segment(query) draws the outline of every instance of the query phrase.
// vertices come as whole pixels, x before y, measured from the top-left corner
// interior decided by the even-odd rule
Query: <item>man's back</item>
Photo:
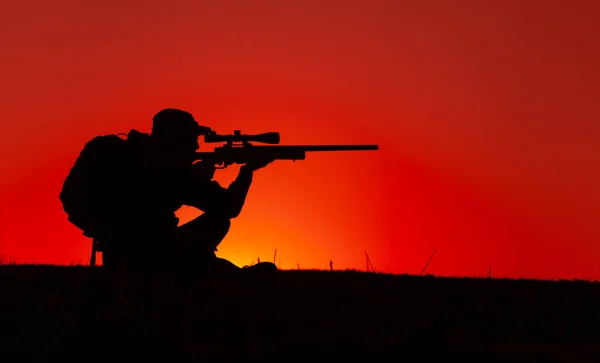
[[[148,135],[133,130],[128,134],[127,145],[127,153],[124,157],[126,168],[121,170],[122,174],[119,195],[120,199],[115,201],[113,210],[117,211],[111,227],[113,232],[111,237],[114,253],[126,255],[127,259],[157,259],[168,246],[170,237],[178,224],[175,213],[182,205],[178,187],[183,171],[176,168],[158,167],[152,157],[151,147],[148,140]]]
[[[71,222],[82,230],[84,234],[97,240],[105,261],[117,255],[127,255],[129,259],[160,253],[159,249],[164,247],[171,231],[177,227],[178,221],[174,212],[182,206],[178,186],[184,172],[176,168],[158,167],[153,157],[149,136],[132,129],[125,140],[114,135],[99,136],[88,142],[80,154],[64,183],[60,198]]]

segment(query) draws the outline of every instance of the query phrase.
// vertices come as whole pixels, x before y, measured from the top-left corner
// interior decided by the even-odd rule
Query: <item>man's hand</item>
[[[203,177],[204,178],[208,178],[206,179],[211,180],[213,179],[216,168],[212,163],[201,161],[198,162],[193,164],[194,171]]]
[[[249,169],[250,171],[254,171],[262,168],[273,162],[276,159],[264,157],[266,158],[259,158],[253,159],[246,163],[242,168]]]

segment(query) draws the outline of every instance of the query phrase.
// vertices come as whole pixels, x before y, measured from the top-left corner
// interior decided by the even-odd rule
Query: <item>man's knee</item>
[[[208,244],[213,251],[217,251],[217,247],[226,236],[228,234],[231,224],[230,219],[226,217],[217,215],[208,215],[205,225],[209,225],[209,232],[204,235],[204,242]]]
[[[208,217],[211,218],[211,222],[214,223],[215,228],[219,230],[228,231],[230,231],[229,230],[231,226],[231,219],[225,216],[217,215]]]
[[[223,240],[228,233],[231,225],[230,219],[221,215],[217,215],[205,213],[194,220],[178,227],[177,235],[177,239],[187,245],[195,245],[200,241],[200,245],[212,251]]]
[[[231,226],[231,221],[228,217],[216,214],[209,214],[207,213],[198,218],[203,218],[202,223],[205,231],[207,230],[211,230],[214,237],[217,238],[223,239],[229,231]]]

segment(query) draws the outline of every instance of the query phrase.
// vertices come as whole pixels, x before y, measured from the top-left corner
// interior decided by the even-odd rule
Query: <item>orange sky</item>
[[[378,143],[380,152],[309,154],[304,162],[279,161],[258,172],[244,210],[221,245],[219,255],[241,266],[261,259],[271,261],[276,248],[280,268],[327,268],[331,258],[335,268],[365,268],[365,249],[377,270],[397,273],[420,272],[435,247],[438,251],[427,272],[439,275],[485,276],[491,264],[493,276],[519,276],[522,265],[523,277],[600,279],[600,170],[600,102],[598,1],[528,1],[373,1],[123,1],[25,0],[5,5],[0,16],[1,66],[0,110],[3,116],[0,144],[1,162],[0,255],[24,263],[66,264],[89,261],[90,242],[67,220],[57,197],[63,180],[85,142],[98,134],[150,130],[152,114],[164,107],[179,107],[190,111],[200,120],[223,134],[238,129],[250,133],[280,131],[282,144]],[[234,178],[237,166],[216,176],[226,185]],[[186,221],[198,213],[186,208],[178,214]]]

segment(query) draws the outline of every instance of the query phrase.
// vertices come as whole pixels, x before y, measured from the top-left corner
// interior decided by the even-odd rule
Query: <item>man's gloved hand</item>
[[[198,173],[200,176],[209,180],[212,180],[214,176],[216,169],[215,165],[211,163],[202,161],[193,164],[193,168],[195,173]]]

